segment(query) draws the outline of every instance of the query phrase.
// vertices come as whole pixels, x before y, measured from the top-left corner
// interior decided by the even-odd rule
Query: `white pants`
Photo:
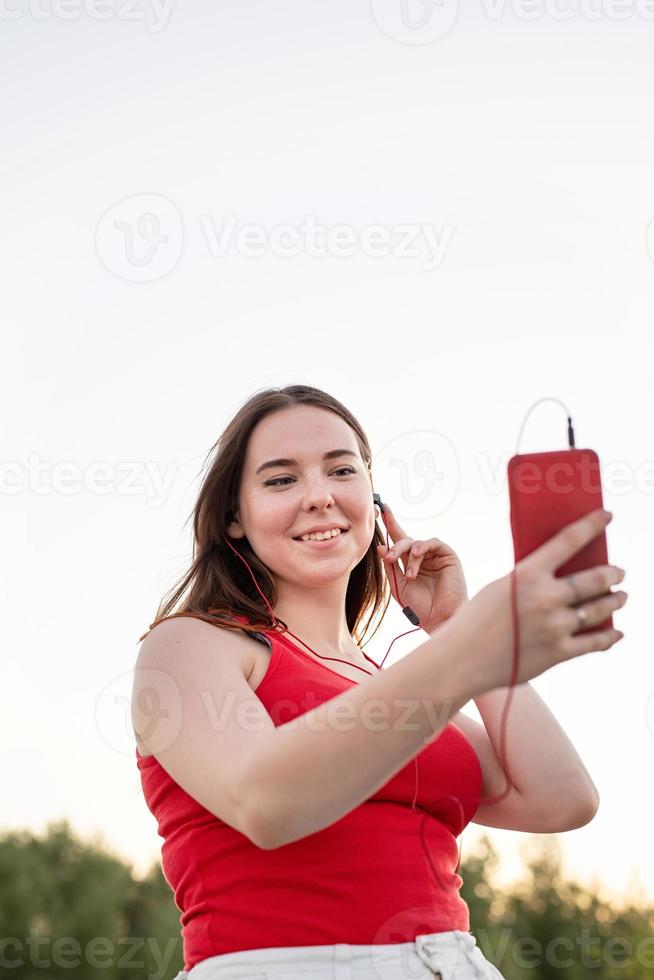
[[[417,936],[414,942],[395,944],[365,945],[338,944],[295,947],[273,947],[239,951],[208,958],[198,963],[189,971],[181,971],[174,980],[308,980],[435,980],[505,980],[499,970],[483,956],[472,933],[455,930]]]

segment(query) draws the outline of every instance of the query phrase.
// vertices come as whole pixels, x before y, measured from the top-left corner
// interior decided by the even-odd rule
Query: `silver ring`
[[[580,592],[576,583],[574,575],[570,574],[571,575],[566,576],[566,580],[570,583],[571,586],[574,591],[575,595],[573,602],[581,602],[583,598]]]
[[[577,607],[575,610],[577,614],[578,620],[578,628],[582,627],[586,625],[588,620],[588,614],[586,609],[582,607]]]

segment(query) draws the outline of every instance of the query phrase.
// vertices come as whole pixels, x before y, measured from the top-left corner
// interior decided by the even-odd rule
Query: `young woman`
[[[553,572],[605,527],[608,519],[599,511],[571,524],[523,561],[514,570],[521,646],[507,736],[510,782],[498,756],[500,718],[512,676],[512,617],[509,576],[491,583],[470,600],[456,553],[437,537],[417,542],[406,535],[385,505],[393,549],[387,552],[373,497],[370,446],[359,423],[339,401],[315,388],[297,385],[257,393],[239,410],[217,443],[194,510],[194,549],[190,570],[162,603],[141,647],[135,670],[132,710],[143,793],[163,839],[161,864],[181,914],[185,969],[180,976],[195,980],[311,977],[338,980],[501,978],[501,974],[480,951],[469,929],[468,907],[460,897],[456,839],[468,823],[544,833],[576,828],[590,821],[598,806],[598,794],[573,746],[528,681],[557,663],[611,646],[622,636],[617,631],[573,633],[598,623],[625,602],[625,593],[606,593],[624,574],[612,565],[576,574],[572,583]],[[381,670],[362,650],[362,640],[375,617],[381,622],[391,597],[413,608],[428,639],[393,665]],[[481,726],[459,711],[473,698],[485,723]]]

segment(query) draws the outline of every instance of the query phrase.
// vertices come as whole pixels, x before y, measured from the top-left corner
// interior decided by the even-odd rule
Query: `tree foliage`
[[[462,895],[470,907],[471,929],[483,954],[497,967],[507,980],[579,980],[590,977],[600,980],[643,980],[654,977],[654,908],[639,906],[633,901],[618,909],[575,882],[567,880],[562,876],[560,842],[555,835],[528,835],[523,851],[526,872],[522,880],[505,893],[490,885],[498,866],[498,856],[485,834],[477,851],[462,864]]]

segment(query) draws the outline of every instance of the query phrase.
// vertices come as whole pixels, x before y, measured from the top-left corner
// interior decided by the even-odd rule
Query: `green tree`
[[[560,840],[554,835],[529,835],[522,852],[527,872],[509,893],[502,893],[491,884],[497,865],[497,855],[485,834],[477,850],[462,866],[462,894],[470,906],[472,931],[482,952],[510,980],[579,980],[590,977],[600,980],[649,980],[654,977],[654,908],[637,908],[631,901],[623,909],[617,909],[574,882],[566,881],[562,874]]]
[[[134,880],[130,867],[102,849],[76,840],[66,821],[50,825],[43,839],[26,832],[12,832],[0,839],[0,975],[23,980],[41,980],[45,977],[93,980],[127,980],[148,976],[149,980],[162,980],[183,967],[179,915],[159,866],[155,866],[144,881]]]

